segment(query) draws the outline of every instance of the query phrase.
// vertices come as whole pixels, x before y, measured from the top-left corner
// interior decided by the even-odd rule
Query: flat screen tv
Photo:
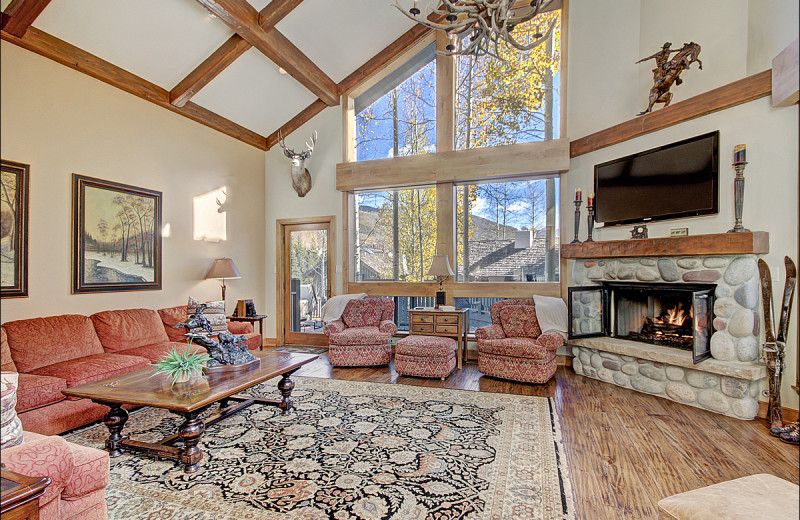
[[[719,132],[716,131],[596,165],[594,169],[595,220],[608,225],[643,222],[718,213],[719,157],[718,150]]]

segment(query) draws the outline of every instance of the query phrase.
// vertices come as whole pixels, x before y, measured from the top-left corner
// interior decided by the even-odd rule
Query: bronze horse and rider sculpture
[[[656,66],[653,70],[653,76],[654,84],[650,91],[649,102],[647,109],[637,115],[641,115],[651,112],[656,103],[664,103],[665,107],[669,105],[674,95],[669,91],[673,84],[680,85],[682,81],[679,75],[693,63],[697,62],[702,71],[702,63],[698,56],[701,49],[700,45],[694,42],[685,43],[683,47],[675,50],[671,50],[671,43],[667,41],[659,52],[635,62],[640,63],[655,58]]]

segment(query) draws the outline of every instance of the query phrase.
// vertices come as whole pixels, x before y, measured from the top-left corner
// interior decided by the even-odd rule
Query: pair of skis
[[[785,368],[785,348],[791,310],[796,281],[796,267],[793,261],[787,255],[784,259],[786,273],[785,284],[781,304],[777,333],[773,333],[773,324],[774,318],[771,275],[769,267],[762,259],[758,259],[758,267],[760,275],[764,313],[765,342],[763,348],[763,357],[768,371],[769,387],[769,404],[767,418],[772,429],[783,428],[780,391],[782,375]]]

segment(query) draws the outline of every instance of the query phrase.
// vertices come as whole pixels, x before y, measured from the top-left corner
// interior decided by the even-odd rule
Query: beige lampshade
[[[444,277],[453,276],[455,275],[450,266],[448,255],[436,255],[433,257],[431,267],[425,276]]]
[[[208,279],[233,279],[242,278],[232,259],[228,258],[220,258],[215,260],[205,278]]]

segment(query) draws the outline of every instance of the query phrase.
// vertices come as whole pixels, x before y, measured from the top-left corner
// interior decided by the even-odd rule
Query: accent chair
[[[542,333],[536,314],[534,300],[530,299],[507,299],[496,302],[491,306],[490,313],[492,324],[476,330],[478,357],[478,368],[481,373],[503,379],[542,384],[552,378],[556,370],[556,350],[565,343],[564,338],[557,332]]]
[[[349,301],[339,319],[325,325],[324,332],[329,340],[329,359],[332,366],[367,366],[388,364],[391,359],[391,339],[398,329],[393,321],[394,307],[393,299],[367,296],[361,299]]]

